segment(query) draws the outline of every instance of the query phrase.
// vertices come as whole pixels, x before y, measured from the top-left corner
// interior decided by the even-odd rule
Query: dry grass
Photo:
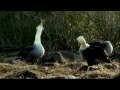
[[[54,63],[54,66],[45,66],[37,65],[39,66],[35,65],[29,65],[29,70],[37,75],[39,79],[47,79],[56,78],[60,79],[58,78],[67,79],[80,79],[82,78],[87,74],[86,71],[82,70],[80,70],[81,67],[85,65],[87,65],[85,61],[81,60],[75,60],[77,61],[69,62],[68,62],[64,64]],[[90,71],[89,70],[89,75],[90,79],[111,79],[120,72],[120,64],[119,62],[114,60],[112,63],[118,66],[116,67],[118,68],[114,69],[109,67],[110,66],[106,64],[102,64],[103,69],[103,71],[99,65],[97,65],[93,66],[94,70]],[[0,64],[0,79],[6,78],[11,75],[17,72],[22,71],[28,69],[25,66],[25,64],[11,64],[3,62],[1,63]],[[12,57],[10,58],[9,56],[8,58],[2,57],[2,60],[7,60],[5,61],[12,59]],[[15,58],[14,56],[13,59]]]

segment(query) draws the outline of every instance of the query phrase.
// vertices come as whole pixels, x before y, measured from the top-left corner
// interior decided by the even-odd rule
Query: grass
[[[49,66],[33,65],[29,65],[29,70],[32,72],[36,74],[39,79],[49,79],[56,78],[60,79],[58,78],[67,79],[81,79],[87,74],[86,71],[82,70],[80,70],[81,67],[88,64],[85,63],[87,62],[83,60],[77,60],[70,62],[66,62],[65,64],[55,63],[54,62],[54,66]],[[116,69],[110,68],[108,64],[102,64],[103,69],[103,71],[99,65],[94,65],[93,67],[94,69],[90,71],[89,70],[89,75],[90,79],[111,79],[119,73],[120,68],[120,64],[119,60],[113,60],[112,63],[118,66],[117,67]],[[14,57],[7,57],[7,54],[6,57],[3,53],[1,54],[0,55],[2,55],[2,57],[0,57],[0,61],[5,60],[5,62],[1,62],[0,65],[0,79],[6,78],[6,79],[13,75],[15,74],[13,73],[17,73],[17,72],[26,70],[25,63],[13,64],[7,63],[7,60],[13,60],[16,58]]]

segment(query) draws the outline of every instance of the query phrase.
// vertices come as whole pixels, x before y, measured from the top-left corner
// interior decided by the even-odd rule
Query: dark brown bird
[[[87,43],[86,42],[86,41],[83,36],[79,36],[77,39],[78,43],[80,43],[81,44],[79,50],[80,54],[83,58],[87,60],[88,68],[87,67],[87,72],[88,72],[91,66],[94,65],[96,60],[100,60],[98,61],[103,62],[110,63],[110,65],[112,65],[110,61],[108,58],[109,56],[105,49],[101,47],[94,45],[90,45]]]

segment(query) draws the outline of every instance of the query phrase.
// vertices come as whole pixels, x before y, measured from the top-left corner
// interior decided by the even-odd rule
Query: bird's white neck
[[[41,36],[43,27],[40,25],[37,27],[36,28],[36,32],[34,44],[35,45],[41,44]]]
[[[41,39],[41,34],[38,34],[38,32],[35,36],[34,46],[36,44],[41,44],[41,40],[40,37]]]
[[[80,48],[82,50],[83,50],[89,47],[90,45],[88,43],[84,42],[82,42]]]

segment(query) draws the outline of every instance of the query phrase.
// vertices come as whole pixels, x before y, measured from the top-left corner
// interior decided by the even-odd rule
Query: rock
[[[6,77],[4,78],[7,79],[38,79],[38,78],[35,73],[31,72],[27,70],[23,71],[22,71],[14,73],[13,74]]]
[[[51,52],[46,54],[40,59],[38,64],[42,63],[51,62],[52,63],[57,62],[65,64],[67,60],[68,61],[74,61],[75,59],[75,53],[67,51],[57,51],[59,52],[55,51],[53,52]]]

